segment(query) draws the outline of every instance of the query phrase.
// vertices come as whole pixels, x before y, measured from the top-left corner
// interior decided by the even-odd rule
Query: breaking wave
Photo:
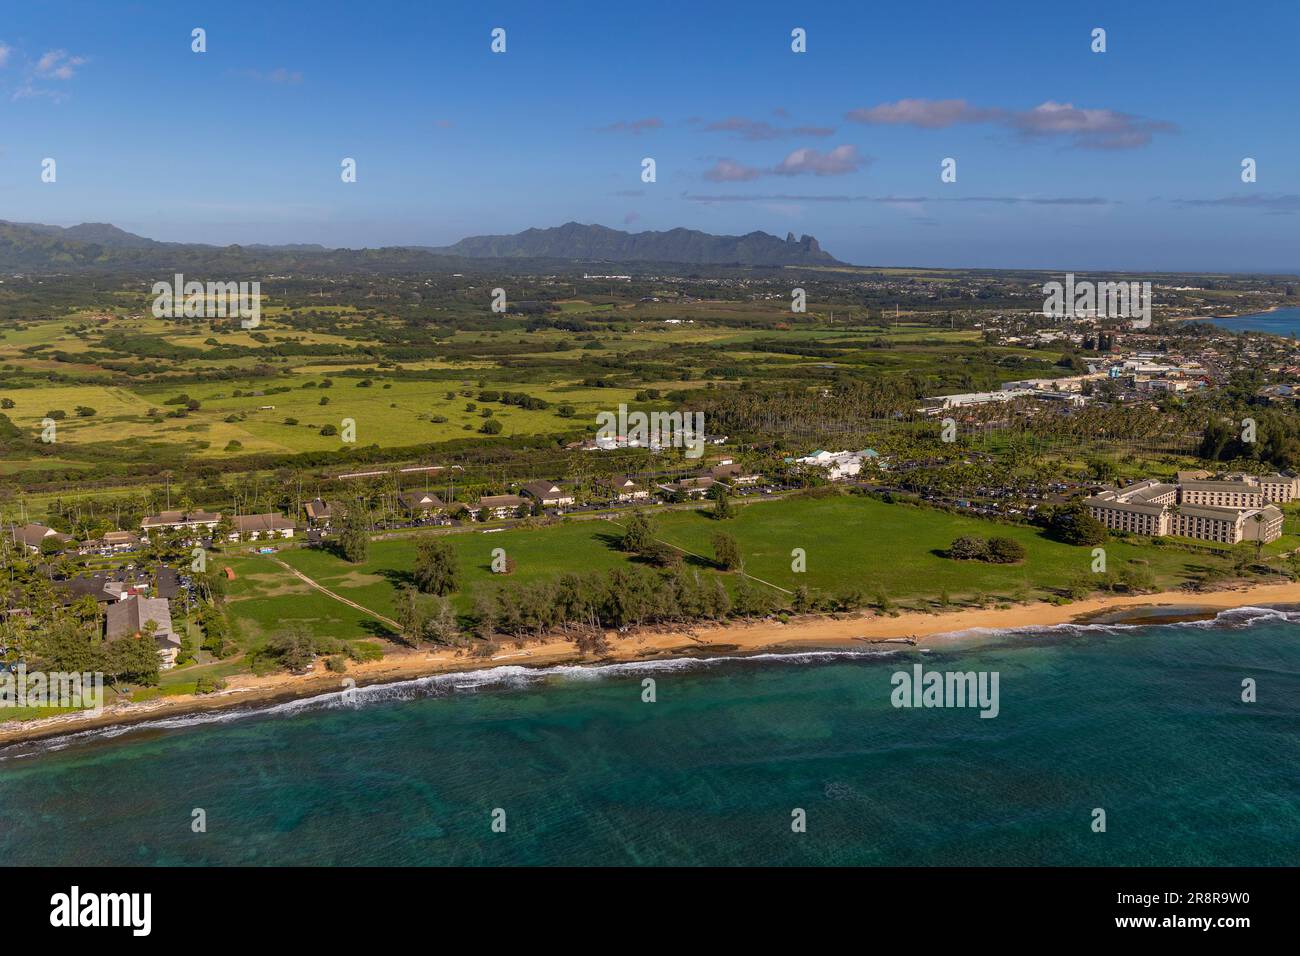
[[[860,648],[759,653],[755,654],[675,658],[587,665],[568,664],[537,667],[507,664],[356,687],[280,702],[177,715],[107,726],[0,747],[0,761],[62,750],[80,742],[109,739],[136,732],[179,729],[244,720],[251,717],[284,717],[312,711],[354,709],[381,703],[443,697],[492,689],[520,689],[555,681],[598,681],[614,677],[711,670],[719,667],[767,663],[790,664],[816,664],[843,660],[880,658],[900,654],[900,646],[874,646]],[[1153,628],[1246,628],[1262,622],[1300,622],[1300,610],[1250,606],[1224,610],[1207,619],[1164,622],[1145,620],[1135,623],[1070,623],[1012,628],[974,628],[933,635],[926,642],[1001,639],[1024,635],[1065,636],[1104,633],[1118,634]],[[905,647],[910,653],[929,653],[932,647]]]
[[[859,659],[885,657],[898,653],[897,649],[874,647],[868,649],[814,650],[785,653],[769,652],[747,655],[677,658],[584,665],[569,664],[540,667],[501,665],[466,671],[445,673],[355,687],[281,702],[190,713],[106,726],[0,747],[0,761],[61,750],[79,742],[110,739],[135,732],[178,729],[237,721],[252,717],[288,716],[311,711],[355,709],[372,704],[442,697],[488,689],[519,689],[554,681],[594,681],[620,676],[650,675],[655,673],[701,671],[722,666],[749,663],[815,664],[837,659]]]

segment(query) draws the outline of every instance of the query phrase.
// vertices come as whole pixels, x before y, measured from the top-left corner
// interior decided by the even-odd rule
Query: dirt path
[[[714,563],[711,559],[703,555],[697,554],[662,538],[655,537],[651,539],[672,548],[682,553],[709,563]],[[795,592],[741,570],[737,572],[747,578],[789,595]],[[625,527],[611,517],[608,522],[626,531]]]
[[[308,585],[337,601],[360,611],[367,615],[376,619],[389,626],[398,634],[402,631],[401,625],[397,622],[338,594],[296,569],[279,558],[271,557],[270,560],[283,568]]]

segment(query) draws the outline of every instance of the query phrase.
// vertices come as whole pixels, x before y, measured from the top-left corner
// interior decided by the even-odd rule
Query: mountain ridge
[[[791,232],[784,240],[760,230],[739,236],[717,235],[680,227],[664,231],[625,232],[596,224],[585,224],[571,221],[557,227],[527,229],[515,234],[472,236],[446,247],[437,247],[430,251],[473,258],[561,258],[607,260],[613,262],[687,262],[709,265],[741,264],[749,265],[842,264],[822,249],[815,238],[805,235],[796,240]]]
[[[102,271],[216,269],[238,272],[273,271],[351,271],[366,272],[475,269],[481,271],[490,263],[610,263],[629,267],[653,264],[691,266],[761,268],[843,264],[822,249],[814,237],[788,234],[784,240],[760,230],[740,236],[720,236],[685,228],[631,233],[599,225],[569,222],[557,227],[531,228],[515,234],[471,236],[445,247],[402,245],[358,249],[330,248],[315,244],[257,244],[220,246],[200,243],[162,242],[128,232],[110,223],[83,223],[67,227],[0,220],[0,269],[11,271]]]

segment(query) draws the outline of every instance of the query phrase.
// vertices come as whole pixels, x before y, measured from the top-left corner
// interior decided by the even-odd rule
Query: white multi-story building
[[[1177,500],[1177,486],[1147,479],[1120,491],[1105,491],[1086,501],[1091,515],[1111,530],[1150,536],[1162,536],[1170,533],[1170,505]]]
[[[1265,498],[1261,480],[1248,476],[1235,476],[1223,481],[1204,480],[1192,473],[1184,473],[1177,485],[1147,480],[1117,491],[1105,491],[1085,501],[1090,514],[1110,530],[1155,537],[1171,535],[1232,545],[1244,540],[1273,541],[1282,534],[1283,514],[1269,500],[1290,500],[1294,495],[1294,481],[1279,475],[1270,476],[1270,495],[1291,495],[1284,498]]]
[[[879,457],[875,451],[868,449],[858,451],[829,452],[824,450],[817,450],[807,456],[795,459],[795,463],[808,467],[824,469],[829,480],[842,480],[859,474],[865,461],[869,458]]]

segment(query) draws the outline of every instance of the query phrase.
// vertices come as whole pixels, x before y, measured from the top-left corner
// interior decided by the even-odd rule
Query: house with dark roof
[[[631,476],[622,476],[614,478],[606,478],[598,479],[595,483],[598,494],[615,502],[628,502],[648,499],[651,495],[650,491],[638,483]]]
[[[221,513],[211,513],[199,510],[190,512],[174,510],[161,512],[157,515],[146,516],[141,523],[143,540],[147,542],[150,531],[178,531],[189,532],[199,535],[213,532],[222,518]]]
[[[12,537],[15,543],[33,552],[39,553],[47,543],[53,543],[61,546],[73,541],[70,536],[58,532],[51,528],[39,524],[32,523],[19,527],[11,527]]]
[[[247,540],[251,541],[274,538],[293,538],[295,525],[291,519],[276,513],[264,513],[266,514],[236,516],[233,520],[234,529],[228,537],[232,541]]]
[[[558,483],[547,481],[533,481],[524,485],[522,489],[523,494],[536,500],[544,507],[564,507],[574,504],[575,498],[572,492],[564,488]]]
[[[100,538],[87,541],[78,547],[78,552],[84,555],[93,553],[107,555],[131,552],[139,549],[141,542],[140,537],[130,532],[117,530],[107,532]]]
[[[106,615],[108,639],[144,636],[149,622],[154,624],[153,636],[164,670],[173,666],[182,640],[173,630],[168,600],[158,598],[130,597],[108,607]]]
[[[486,496],[481,497],[476,510],[481,511],[487,510],[489,518],[503,519],[517,516],[521,506],[527,506],[527,500],[517,495],[507,494],[506,495]]]
[[[689,498],[705,498],[713,488],[720,483],[710,476],[701,476],[699,477],[686,478],[676,482],[658,485],[657,487],[664,492],[671,495],[683,495]]]
[[[743,487],[755,485],[762,481],[762,475],[746,469],[738,463],[728,462],[711,468],[702,474],[712,477],[716,481],[725,483],[733,487]]]
[[[304,510],[306,514],[309,526],[316,528],[328,528],[335,518],[341,517],[341,510],[336,502],[329,502],[318,497],[304,504]]]
[[[427,517],[446,512],[446,504],[435,494],[424,492],[406,492],[398,495],[398,500],[403,509],[415,517]]]

